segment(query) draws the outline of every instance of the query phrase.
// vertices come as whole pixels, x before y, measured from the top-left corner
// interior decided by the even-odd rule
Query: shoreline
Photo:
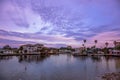
[[[102,56],[109,56],[116,57],[120,57],[120,53],[119,55],[117,54],[74,54],[72,55],[77,57],[78,56],[93,56],[97,57]]]
[[[42,55],[40,54],[0,54],[0,56],[19,56],[30,55]]]
[[[105,73],[102,77],[101,75],[101,80],[120,80],[120,72],[113,72],[111,73]]]
[[[120,55],[116,54],[85,54],[87,55],[83,54],[70,54],[76,57],[83,56],[96,56],[94,57],[107,56],[116,57],[120,57]],[[18,53],[20,54],[16,53],[14,54],[0,54],[0,56],[16,56],[29,55],[46,55],[44,56],[49,55],[51,55],[51,53],[49,54],[50,53],[45,54],[47,53],[43,53],[39,54],[41,53],[37,53],[31,54],[33,53],[22,54]]]

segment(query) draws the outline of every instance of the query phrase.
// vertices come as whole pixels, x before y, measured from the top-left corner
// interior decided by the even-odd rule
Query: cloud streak
[[[75,45],[79,43],[73,38],[71,37],[66,37],[59,35],[53,36],[55,35],[44,35],[36,34],[26,33],[26,34],[14,32],[0,31],[0,38],[2,39],[15,41],[22,42],[37,43],[42,43],[47,45],[51,44],[52,45],[56,45],[60,44],[64,45],[62,44],[66,45],[70,44],[68,45]],[[2,41],[1,43],[3,43]]]

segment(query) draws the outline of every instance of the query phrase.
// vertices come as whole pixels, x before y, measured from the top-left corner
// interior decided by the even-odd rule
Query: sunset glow
[[[120,41],[120,1],[118,0],[58,0],[8,0],[0,0],[0,45],[1,47],[7,44],[11,45],[12,46],[18,46],[23,44],[36,43],[41,43],[47,45],[45,46],[58,47],[69,45],[70,45],[74,47],[78,47],[82,46],[83,40],[86,39],[87,41],[87,46],[92,46],[94,42],[94,40],[98,40],[98,45],[96,46],[101,47],[105,45],[105,42],[109,42],[111,44],[108,46],[113,46],[113,40]]]

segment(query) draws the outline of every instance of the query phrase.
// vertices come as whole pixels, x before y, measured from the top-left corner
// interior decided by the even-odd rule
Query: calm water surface
[[[61,55],[52,55],[48,57],[34,56],[23,56],[15,57],[17,56],[11,57],[0,57],[0,80],[97,80],[97,78],[105,73],[110,72],[116,72],[120,71],[120,58],[114,57],[101,57],[95,58],[97,57],[75,57],[71,55],[63,54],[59,54]]]

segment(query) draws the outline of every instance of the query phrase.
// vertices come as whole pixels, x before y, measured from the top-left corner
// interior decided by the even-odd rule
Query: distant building
[[[79,47],[81,48],[74,48],[74,50],[73,54],[82,54],[82,53],[84,49],[84,47]]]
[[[41,52],[41,51],[44,46],[43,44],[39,44],[31,45],[33,44],[29,44],[25,45],[22,45],[19,50],[19,53],[37,53]]]
[[[69,45],[68,47],[62,47],[59,49],[59,53],[72,53],[72,49]]]
[[[3,50],[3,54],[14,54],[14,51],[12,50]]]
[[[4,47],[0,49],[0,53],[5,54],[13,54],[14,53],[14,49],[9,46],[10,45],[5,45]]]
[[[120,55],[120,50],[110,50],[109,53],[110,54]]]
[[[79,56],[83,55],[86,56],[87,55],[87,51],[86,51],[85,47],[81,47],[79,48],[75,48],[73,54],[75,56]]]
[[[60,51],[58,49],[54,48],[49,48],[49,49],[48,53],[51,54],[56,54]]]
[[[0,54],[13,54],[14,52],[14,50],[10,49],[12,50],[6,49],[0,49]]]

